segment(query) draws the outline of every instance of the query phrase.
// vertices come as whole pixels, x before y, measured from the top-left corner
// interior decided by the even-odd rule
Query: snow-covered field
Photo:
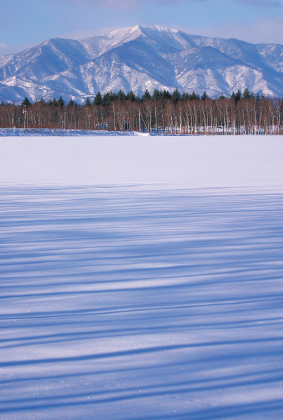
[[[283,139],[279,137],[224,137],[177,138],[145,137],[0,138],[0,145],[0,418],[5,420],[48,419],[160,420],[277,419],[283,418],[283,257]]]
[[[44,128],[40,129],[6,128],[0,128],[0,137],[17,136],[17,137],[44,136],[62,136],[64,137],[73,136],[121,136],[126,137],[124,136],[149,135],[146,133],[141,133],[133,131],[117,131],[95,130],[68,129],[52,129]]]

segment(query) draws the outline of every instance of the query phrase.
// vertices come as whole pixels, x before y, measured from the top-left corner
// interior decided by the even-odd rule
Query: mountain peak
[[[98,90],[102,93],[121,90],[130,91],[141,94],[147,89],[151,92],[155,89],[165,89],[172,91],[177,88],[182,91],[202,93],[206,91],[211,97],[223,94],[229,95],[234,91],[248,89],[255,93],[259,92],[269,96],[283,96],[283,45],[263,44],[256,45],[233,39],[229,40],[221,38],[204,37],[185,33],[176,29],[154,25],[143,26],[137,25],[111,31],[78,41],[67,39],[53,38],[13,56],[0,58],[0,100],[20,102],[25,95],[32,100],[45,99],[62,96],[66,100],[72,98],[81,102],[88,96],[94,96]]]

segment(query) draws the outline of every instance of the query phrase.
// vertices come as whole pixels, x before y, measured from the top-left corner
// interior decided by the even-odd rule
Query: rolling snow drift
[[[255,138],[170,138],[77,138],[0,138],[0,239],[1,243],[0,276],[0,333],[0,420],[44,419],[167,420],[255,419],[282,418],[283,284],[283,248],[282,141],[279,137]]]

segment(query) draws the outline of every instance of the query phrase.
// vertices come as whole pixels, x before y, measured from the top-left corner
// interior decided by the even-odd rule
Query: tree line
[[[147,89],[141,97],[131,91],[127,94],[120,90],[118,93],[108,92],[102,95],[99,91],[93,99],[87,98],[82,105],[72,100],[67,103],[61,98],[48,101],[41,100],[31,103],[26,97],[21,105],[2,102],[0,106],[0,128],[36,128],[100,130],[153,132],[167,134],[281,134],[283,129],[282,125],[283,117],[283,100],[279,98],[267,98],[263,95],[255,95],[246,88],[242,94],[240,90],[229,97],[222,96],[211,99],[205,91],[201,96],[195,93],[181,93],[176,89],[173,93],[163,90],[156,89],[151,96]]]

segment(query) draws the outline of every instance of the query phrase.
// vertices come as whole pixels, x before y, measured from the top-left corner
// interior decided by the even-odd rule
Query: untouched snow
[[[283,192],[283,136],[277,136],[175,136],[171,137],[131,136],[110,137],[106,136],[62,137],[34,137],[0,137],[0,176],[1,184],[56,185],[80,186],[85,185],[122,185],[149,184],[155,186],[168,188],[172,185],[179,188],[252,188],[252,191],[265,189]]]
[[[282,137],[234,137],[159,138],[155,137],[0,138],[0,244],[0,301],[0,420],[53,419],[158,420],[279,419],[283,417],[282,389],[283,313],[283,252]]]
[[[17,137],[26,137],[35,136],[39,137],[46,136],[48,137],[53,136],[62,136],[66,137],[75,136],[132,136],[141,135],[141,136],[150,135],[147,133],[142,133],[134,131],[126,131],[92,130],[70,129],[49,129],[45,128],[39,129],[32,129],[10,128],[0,128],[0,137],[6,137],[10,136]]]

